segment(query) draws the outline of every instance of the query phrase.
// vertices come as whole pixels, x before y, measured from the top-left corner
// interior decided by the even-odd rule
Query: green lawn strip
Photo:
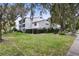
[[[3,36],[14,42],[15,46],[16,49],[15,50],[18,49],[16,50],[20,50],[22,52],[24,53],[23,54],[22,53],[20,54],[19,55],[24,54],[25,55],[66,55],[66,54],[68,51],[73,42],[74,39],[75,38],[67,35],[61,35],[49,33],[50,34],[29,34],[17,32],[12,33],[10,35],[10,33],[6,35]],[[11,38],[12,37],[14,38]]]

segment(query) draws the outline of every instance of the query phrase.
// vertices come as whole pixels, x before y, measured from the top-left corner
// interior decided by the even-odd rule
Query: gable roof
[[[34,22],[45,21],[49,19],[45,19],[38,17],[34,17],[32,22]],[[25,18],[30,20],[30,17],[25,17]]]
[[[45,21],[49,19],[45,19],[38,17],[34,17],[32,22],[34,22]],[[22,20],[21,16],[20,18],[19,16],[15,21],[15,22],[18,21]],[[30,17],[24,17],[25,19],[29,19],[30,21]]]
[[[20,18],[19,16],[15,21],[15,22],[18,21],[22,20],[21,16]]]

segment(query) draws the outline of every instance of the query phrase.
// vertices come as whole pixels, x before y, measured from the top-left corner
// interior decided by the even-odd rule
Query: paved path
[[[76,38],[69,51],[67,54],[67,56],[79,56],[79,34],[76,34],[77,37]]]

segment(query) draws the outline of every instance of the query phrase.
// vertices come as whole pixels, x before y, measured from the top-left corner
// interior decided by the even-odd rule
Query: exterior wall
[[[39,29],[46,29],[50,28],[50,23],[49,22],[44,20],[45,21],[40,21],[39,24]]]
[[[27,19],[25,21],[25,27],[26,31],[28,29],[48,29],[50,27],[50,23],[47,21],[46,20],[42,21],[35,22],[31,22],[31,20]],[[36,26],[35,24],[36,22]],[[24,28],[23,27],[23,29],[24,29]]]
[[[39,23],[39,22],[33,22],[32,25],[32,29],[38,29],[40,24]],[[36,23],[36,25],[34,24]]]
[[[35,18],[34,21],[31,21],[30,18],[26,18],[24,22],[22,18],[19,18],[15,22],[17,24],[15,25],[17,30],[21,30],[21,31],[24,31],[28,29],[47,29],[50,28],[50,23],[47,21],[39,18]],[[22,19],[22,20],[21,19]],[[21,21],[21,22],[20,22]],[[36,24],[35,23],[36,23]],[[24,26],[23,26],[24,25]]]
[[[19,29],[19,22],[17,21],[16,20],[15,27],[18,31]]]
[[[46,29],[50,28],[50,23],[48,21],[44,20],[43,21],[33,22],[32,25],[32,29]],[[33,24],[36,23],[36,25]]]
[[[25,29],[32,29],[32,21],[29,19],[25,19]]]
[[[18,30],[20,30],[19,26],[20,24],[19,25],[19,20],[23,19],[20,17],[18,17],[15,22],[15,28]]]

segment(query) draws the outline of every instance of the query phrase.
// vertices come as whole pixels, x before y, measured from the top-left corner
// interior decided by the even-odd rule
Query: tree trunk
[[[2,23],[1,25],[2,17],[2,13],[0,13],[0,43],[2,40],[2,30],[1,32],[2,28]]]
[[[0,23],[0,43],[2,40],[2,30],[1,32],[2,27],[1,20]]]
[[[50,23],[50,30],[52,30],[52,18],[51,16]]]
[[[62,15],[61,22],[60,26],[61,24],[61,32],[65,30],[65,17],[63,13]]]
[[[75,18],[71,19],[73,20],[72,25],[72,35],[75,35],[76,31],[76,22]]]
[[[64,14],[65,10],[64,12],[65,7],[64,9],[64,4],[60,4],[60,8],[61,6],[60,11],[62,13],[59,13],[60,18],[61,22],[60,24],[61,26],[61,31],[62,33],[65,29],[65,12]]]

